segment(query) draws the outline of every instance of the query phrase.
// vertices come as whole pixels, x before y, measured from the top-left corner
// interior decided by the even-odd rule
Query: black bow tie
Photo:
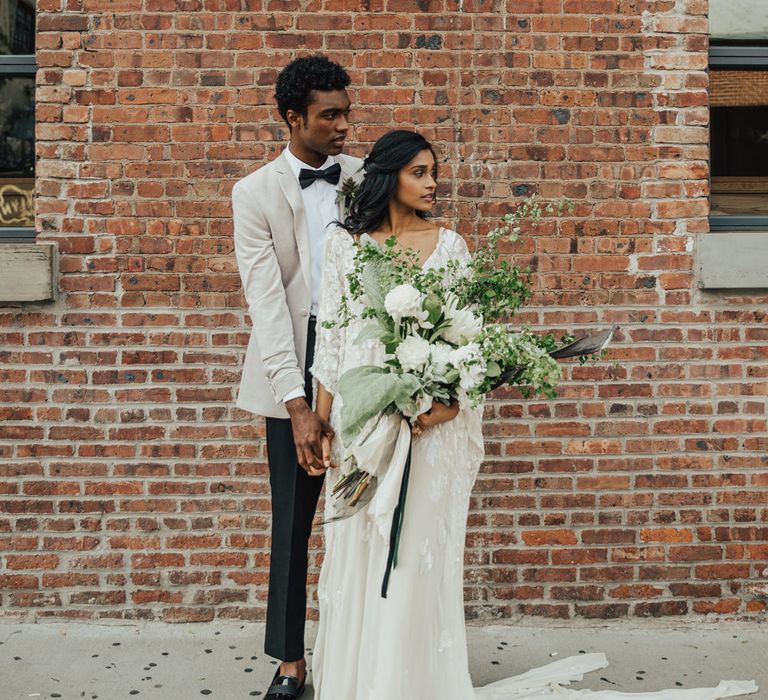
[[[338,184],[341,174],[341,168],[338,163],[332,165],[325,169],[314,170],[301,168],[299,175],[299,182],[302,189],[304,189],[311,185],[315,180],[325,180],[334,185]]]

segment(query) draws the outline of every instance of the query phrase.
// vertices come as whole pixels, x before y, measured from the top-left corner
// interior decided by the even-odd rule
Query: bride
[[[369,504],[353,516],[325,524],[325,555],[318,586],[320,619],[312,666],[315,700],[445,700],[563,698],[709,700],[756,692],[754,683],[721,682],[717,688],[637,694],[569,690],[563,686],[608,663],[602,654],[588,654],[563,660],[478,689],[472,687],[468,664],[463,602],[463,555],[470,494],[483,457],[482,407],[466,408],[434,402],[430,410],[420,415],[412,426],[412,463],[397,565],[391,572],[386,599],[382,597],[381,586],[387,562],[389,539],[374,512],[378,491]],[[365,162],[366,175],[344,222],[329,233],[326,245],[316,353],[312,372],[318,383],[316,412],[340,433],[341,398],[336,391],[339,377],[348,369],[365,364],[380,365],[386,360],[384,348],[377,339],[354,343],[365,322],[357,315],[346,328],[338,325],[339,303],[344,295],[355,313],[347,279],[359,241],[381,245],[394,236],[397,248],[414,250],[423,268],[444,268],[450,259],[468,260],[468,248],[458,233],[432,224],[425,216],[434,205],[437,171],[435,151],[423,137],[410,131],[392,131],[377,141]],[[325,447],[325,465],[343,464],[343,449],[338,438]],[[326,481],[326,520],[331,516],[333,478]]]

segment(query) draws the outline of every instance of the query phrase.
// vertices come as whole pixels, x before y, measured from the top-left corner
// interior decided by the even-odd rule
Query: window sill
[[[756,231],[711,232],[702,234],[698,237],[696,258],[698,286],[702,289],[768,289],[768,230]]]
[[[1,243],[0,248],[0,303],[44,302],[54,300],[56,293],[55,275],[56,269],[56,248],[54,243]]]

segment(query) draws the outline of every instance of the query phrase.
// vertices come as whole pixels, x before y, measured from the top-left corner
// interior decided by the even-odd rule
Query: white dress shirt
[[[327,230],[330,224],[339,218],[339,210],[337,200],[337,186],[325,180],[317,180],[301,191],[307,223],[307,229],[309,237],[311,265],[311,315],[316,316],[318,308],[322,279],[322,268],[324,257],[324,248]],[[298,159],[286,146],[285,155],[298,181],[300,169],[314,170],[325,169],[336,163],[335,158],[331,155],[319,169],[309,165]],[[284,402],[306,395],[302,387],[291,392],[283,398]]]

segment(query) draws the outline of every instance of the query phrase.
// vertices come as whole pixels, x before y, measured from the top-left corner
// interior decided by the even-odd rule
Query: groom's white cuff
[[[286,403],[291,400],[297,398],[304,397],[306,396],[305,392],[303,388],[300,387],[291,391],[283,397],[282,402]]]

